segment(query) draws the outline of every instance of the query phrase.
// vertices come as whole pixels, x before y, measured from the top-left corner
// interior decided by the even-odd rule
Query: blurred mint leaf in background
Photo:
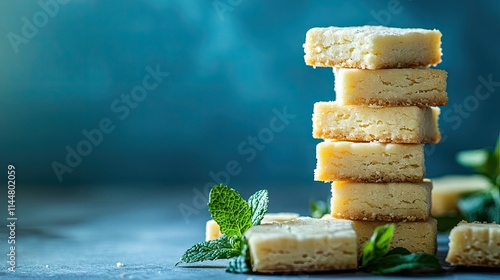
[[[488,222],[495,222],[500,223],[500,133],[497,141],[496,146],[493,150],[485,149],[462,151],[457,154],[457,159],[458,163],[466,167],[472,168],[477,173],[483,175],[489,179],[491,183],[491,187],[486,191],[482,191],[464,195],[459,198],[457,205],[464,218],[469,222],[475,221]]]
[[[460,198],[458,202],[458,206],[462,214],[466,220],[470,222],[474,221],[487,222],[495,222],[500,223],[500,199],[498,193],[499,190],[497,188],[493,188],[489,191],[485,192],[478,192],[466,195]]]
[[[500,186],[500,134],[497,140],[496,146],[493,150],[485,149],[471,150],[463,151],[458,153],[456,158],[458,163],[465,167],[471,168],[477,173],[486,176],[495,186]]]
[[[310,213],[311,213],[311,217],[316,218],[321,218],[325,215],[330,213],[330,206],[326,201],[318,200],[311,199],[309,203]]]
[[[445,214],[433,217],[437,220],[437,228],[438,232],[449,232],[453,228],[461,221],[466,219],[459,213],[448,213],[450,214]]]

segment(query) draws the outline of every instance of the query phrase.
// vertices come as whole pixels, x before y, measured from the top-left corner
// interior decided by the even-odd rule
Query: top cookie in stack
[[[315,67],[338,67],[368,69],[403,68],[425,68],[436,65],[441,62],[441,33],[437,30],[391,28],[380,26],[364,26],[362,27],[340,27],[312,28],[307,32],[304,47],[306,64]]]

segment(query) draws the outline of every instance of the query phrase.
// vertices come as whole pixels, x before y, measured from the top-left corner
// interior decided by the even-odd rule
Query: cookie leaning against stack
[[[312,28],[307,32],[304,47],[306,64],[315,67],[334,67],[336,101],[319,102],[314,105],[313,122],[313,137],[325,140],[317,145],[317,164],[314,180],[332,182],[331,217],[335,219],[348,219],[353,220],[360,248],[378,225],[393,222],[397,225],[393,240],[405,240],[400,245],[412,252],[436,253],[436,221],[430,217],[432,181],[425,179],[425,169],[423,144],[437,144],[441,137],[438,127],[439,107],[447,104],[446,81],[447,74],[444,70],[426,69],[441,62],[441,32],[434,30],[393,28],[377,26]],[[411,238],[408,232],[426,233],[418,238]]]

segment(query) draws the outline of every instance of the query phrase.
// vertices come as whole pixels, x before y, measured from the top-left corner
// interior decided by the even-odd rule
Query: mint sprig
[[[218,224],[223,235],[218,239],[198,243],[187,250],[176,265],[180,263],[188,263],[206,261],[210,261],[218,259],[231,259],[226,271],[237,273],[245,273],[250,271],[250,265],[248,247],[244,234],[250,227],[259,224],[267,212],[269,199],[267,190],[261,190],[252,195],[247,202],[241,196],[237,191],[224,185],[220,184],[213,187],[210,193],[209,198],[208,207],[212,217]]]
[[[488,149],[484,149],[463,151],[457,154],[457,162],[466,167],[471,168],[477,173],[482,175],[489,179],[491,183],[490,188],[484,191],[480,191],[469,194],[466,194],[459,198],[457,205],[462,215],[468,222],[476,221],[495,222],[500,223],[500,135],[498,136],[496,147],[492,150]]]
[[[373,274],[389,274],[415,272],[441,272],[442,269],[435,255],[428,254],[424,253],[412,254],[405,248],[398,247],[389,251],[390,243],[392,239],[394,231],[394,223],[376,228],[371,238],[364,246],[362,252],[362,267],[364,270]]]

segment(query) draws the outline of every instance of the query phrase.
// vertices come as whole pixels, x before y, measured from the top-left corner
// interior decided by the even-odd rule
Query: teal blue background
[[[22,35],[23,16],[32,22],[34,14],[44,10],[37,1],[6,1],[0,1],[0,162],[4,166],[10,163],[16,164],[18,181],[24,185],[69,186],[92,184],[115,184],[150,183],[164,186],[199,185],[214,181],[209,174],[225,170],[228,162],[239,164],[237,175],[230,175],[230,185],[267,184],[300,185],[313,184],[316,139],[311,136],[311,115],[314,102],[334,99],[333,76],[329,68],[311,68],[304,64],[302,47],[307,29],[318,26],[348,26],[375,23],[398,27],[437,28],[443,33],[443,62],[436,67],[449,72],[448,84],[449,106],[443,107],[439,126],[445,138],[442,143],[427,149],[426,165],[429,177],[470,172],[456,165],[454,157],[457,151],[493,145],[500,130],[500,86],[493,87],[488,98],[478,102],[476,108],[461,115],[454,106],[472,106],[472,101],[480,76],[500,83],[500,1],[494,1],[248,1],[163,1],[155,0],[133,1],[70,1],[66,4],[58,4],[58,12],[25,43],[19,44],[17,54],[7,34]],[[64,173],[60,182],[52,169],[54,161],[65,165],[66,145],[75,149],[78,143],[86,139],[81,130],[97,129],[102,118],[110,118],[115,128],[69,173]],[[113,102],[139,85],[148,73],[146,66],[170,73],[159,85],[122,120],[110,107]],[[249,155],[238,152],[238,146],[267,127],[274,116],[273,109],[285,109],[295,116],[282,131],[274,133],[272,139],[248,162]]]

